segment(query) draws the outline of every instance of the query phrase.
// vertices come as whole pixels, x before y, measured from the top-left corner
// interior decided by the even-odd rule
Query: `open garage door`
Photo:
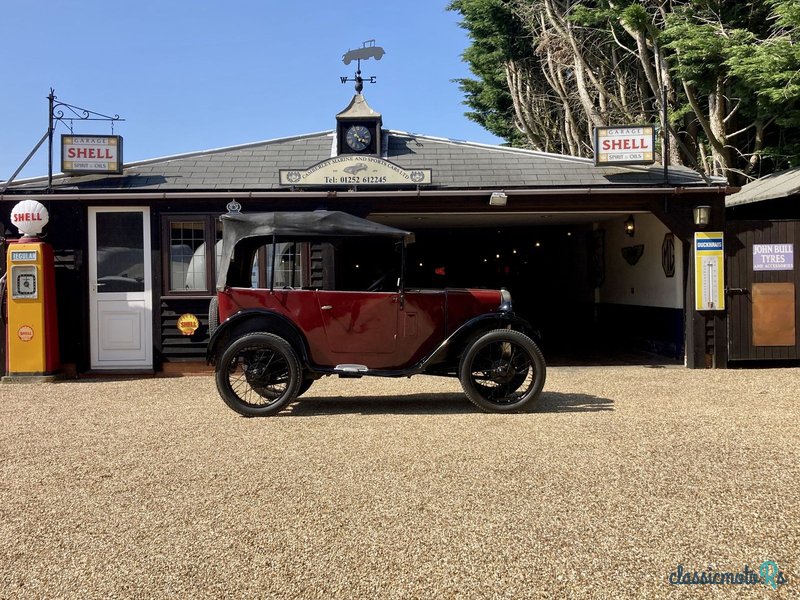
[[[667,229],[650,213],[637,215],[635,236],[625,236],[623,223],[630,215],[617,213],[462,214],[372,214],[374,220],[414,231],[417,241],[409,248],[408,285],[423,287],[464,287],[507,288],[512,294],[515,310],[542,332],[543,352],[552,364],[608,364],[652,362],[674,363],[683,361],[683,283],[680,244],[671,244],[670,272],[662,267],[662,247],[669,238]]]

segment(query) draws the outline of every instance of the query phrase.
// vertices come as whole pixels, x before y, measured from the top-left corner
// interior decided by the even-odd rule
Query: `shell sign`
[[[76,174],[92,173],[110,173],[121,174],[123,169],[122,154],[122,136],[109,135],[62,135],[61,141],[62,145],[62,172]]]
[[[178,318],[177,325],[180,332],[184,335],[188,336],[194,334],[199,327],[199,319],[193,314],[187,313],[182,315]]]
[[[34,237],[39,235],[49,220],[49,215],[47,209],[39,202],[32,200],[23,200],[13,207],[11,214],[11,222],[18,229],[21,234]]]

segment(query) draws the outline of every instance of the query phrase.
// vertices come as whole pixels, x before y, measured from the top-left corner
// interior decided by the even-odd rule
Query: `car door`
[[[399,294],[395,292],[370,292],[330,291],[318,290],[316,294],[328,347],[332,353],[347,356],[346,362],[370,365],[369,356],[391,354],[395,352],[397,341]]]

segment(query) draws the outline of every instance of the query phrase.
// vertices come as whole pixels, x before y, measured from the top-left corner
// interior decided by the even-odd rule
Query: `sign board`
[[[82,174],[91,173],[112,173],[117,174],[122,173],[123,162],[122,155],[122,137],[110,135],[94,135],[90,136],[68,135],[61,135],[62,155],[61,166],[62,172]]]
[[[193,335],[200,325],[198,318],[193,314],[187,313],[180,316],[177,322],[177,326],[181,334],[188,336]]]
[[[343,155],[323,161],[307,169],[280,169],[279,176],[281,185],[297,187],[308,186],[332,186],[336,185],[357,186],[379,186],[420,185],[431,184],[431,169],[419,169],[407,170],[395,164],[375,156],[353,155]]]
[[[652,164],[655,160],[655,128],[651,126],[619,126],[615,127],[596,127],[594,131],[594,153],[596,166],[619,165]]]
[[[753,244],[753,271],[770,271],[793,270],[793,244]]]
[[[695,273],[695,311],[725,310],[724,277],[724,255],[723,232],[695,232],[694,237]]]
[[[18,229],[21,234],[28,236],[38,236],[49,221],[49,214],[44,205],[37,201],[28,199],[20,202],[15,205],[11,212],[11,222]]]
[[[10,253],[10,258],[11,262],[36,262],[38,257],[37,251],[16,251],[12,250]]]

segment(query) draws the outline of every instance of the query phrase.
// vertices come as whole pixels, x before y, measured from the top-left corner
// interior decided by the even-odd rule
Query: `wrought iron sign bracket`
[[[111,133],[114,133],[114,122],[125,121],[117,113],[113,116],[107,115],[63,102],[57,100],[52,87],[48,96],[49,108],[49,121],[47,134],[48,142],[48,184],[47,191],[52,193],[53,159],[53,140],[55,127],[58,122],[64,123],[73,134],[73,121],[106,121],[111,123]]]

